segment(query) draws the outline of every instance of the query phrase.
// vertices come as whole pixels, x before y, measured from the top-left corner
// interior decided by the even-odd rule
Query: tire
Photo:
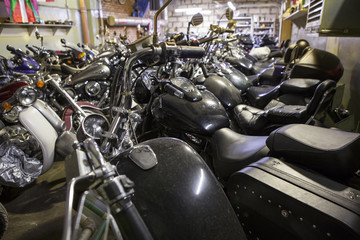
[[[0,203],[0,238],[1,240],[3,236],[7,229],[8,225],[8,214],[4,206]]]

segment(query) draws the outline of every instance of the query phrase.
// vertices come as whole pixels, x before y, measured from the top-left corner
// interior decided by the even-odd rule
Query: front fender
[[[58,136],[56,131],[46,118],[35,108],[32,106],[30,106],[24,110],[19,113],[19,119],[21,123],[39,143],[41,147],[43,156],[43,166],[42,173],[46,172],[52,165],[54,160],[55,148],[55,143]]]

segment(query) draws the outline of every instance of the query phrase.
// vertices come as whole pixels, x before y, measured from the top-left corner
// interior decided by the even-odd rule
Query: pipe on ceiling
[[[85,0],[79,0],[80,8],[81,19],[82,25],[82,30],[84,41],[84,43],[88,45],[90,42],[89,31],[87,19],[87,8],[86,10]]]
[[[131,17],[133,18],[116,18],[113,16],[109,16],[107,19],[107,24],[110,26],[139,26],[137,25],[144,26],[149,26],[149,23],[150,25],[152,21],[151,19],[139,18]]]

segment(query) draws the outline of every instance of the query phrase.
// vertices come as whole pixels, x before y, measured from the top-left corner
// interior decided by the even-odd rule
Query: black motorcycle
[[[132,87],[132,66],[141,58],[155,58],[160,55],[164,59],[175,54],[181,57],[196,57],[204,53],[202,48],[167,46],[155,47],[139,50],[130,56],[125,63],[124,70],[115,77],[113,85],[115,89],[111,97],[110,129],[102,133],[101,139],[97,140],[100,146],[96,145],[93,140],[87,139],[74,145],[75,150],[66,160],[67,176],[70,180],[67,205],[67,217],[65,222],[64,239],[72,239],[80,233],[89,236],[91,229],[78,227],[83,214],[94,219],[99,219],[96,215],[102,215],[106,213],[107,219],[101,221],[98,226],[111,226],[115,237],[127,239],[170,239],[174,238],[187,239],[246,239],[242,229],[220,185],[199,155],[188,145],[180,140],[172,138],[160,138],[150,140],[137,144],[136,133],[136,114],[131,109],[131,97],[128,93]],[[75,223],[75,231],[71,231],[72,221],[71,212],[75,195],[80,206]],[[175,97],[178,93],[175,86],[161,82],[163,87]],[[101,235],[104,228],[95,227],[95,232]],[[190,97],[197,97],[197,93],[190,92]]]

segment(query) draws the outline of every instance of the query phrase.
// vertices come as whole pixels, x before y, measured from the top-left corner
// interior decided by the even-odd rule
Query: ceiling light
[[[201,8],[179,8],[174,10],[176,11],[174,12],[179,12],[177,13],[184,12],[191,12],[195,13],[194,12],[196,13],[201,11],[203,9]]]
[[[234,12],[236,8],[235,7],[231,1],[230,1],[228,2],[227,3],[228,7],[232,9]]]

